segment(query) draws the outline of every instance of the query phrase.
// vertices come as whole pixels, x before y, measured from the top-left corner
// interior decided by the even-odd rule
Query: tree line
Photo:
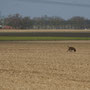
[[[8,15],[7,17],[3,18],[0,19],[0,25],[5,26],[5,25],[10,26],[16,29],[90,29],[90,20],[83,17],[78,16],[70,18],[71,19],[65,20],[63,18],[57,17],[52,16],[54,17],[48,17],[47,15],[40,17],[36,17],[32,18],[28,17],[23,17],[19,14],[15,14],[13,15]]]

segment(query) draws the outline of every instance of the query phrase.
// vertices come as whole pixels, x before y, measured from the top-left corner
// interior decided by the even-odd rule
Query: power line
[[[27,1],[35,3],[39,3],[50,4],[54,4],[67,6],[72,6],[81,7],[85,7],[90,8],[90,4],[86,4],[76,3],[64,2],[57,1],[53,1],[41,0],[22,0],[23,1]],[[21,0],[20,0],[20,1],[21,1]]]

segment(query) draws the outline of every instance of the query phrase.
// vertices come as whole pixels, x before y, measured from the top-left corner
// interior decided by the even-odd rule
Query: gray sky
[[[3,15],[6,16],[10,14],[14,14],[18,13],[24,16],[37,17],[46,15],[51,16],[57,16],[61,17],[65,19],[68,19],[74,16],[82,16],[86,18],[89,18],[90,20],[90,0],[0,0],[0,10],[3,17]]]

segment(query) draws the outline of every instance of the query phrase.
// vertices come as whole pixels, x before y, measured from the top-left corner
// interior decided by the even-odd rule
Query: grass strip
[[[34,39],[34,41],[43,40],[90,40],[90,37],[16,37],[4,36],[0,36],[0,41],[25,41],[29,40],[33,41]]]

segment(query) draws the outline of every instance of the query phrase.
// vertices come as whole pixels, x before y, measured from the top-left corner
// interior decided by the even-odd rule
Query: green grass
[[[10,37],[6,36],[0,36],[0,41],[21,41],[19,40],[23,41],[22,40],[24,41],[29,40],[33,41],[34,39],[34,41],[43,40],[90,40],[90,37],[12,37],[8,36]]]

